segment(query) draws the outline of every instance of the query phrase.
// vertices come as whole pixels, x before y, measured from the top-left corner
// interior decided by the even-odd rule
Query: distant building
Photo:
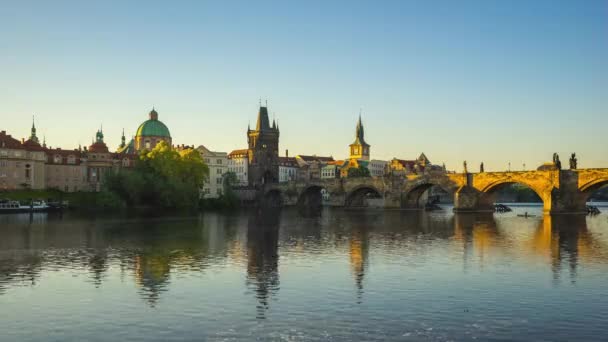
[[[39,144],[35,134],[35,127],[32,125],[32,134],[28,140],[21,142],[10,135],[7,135],[5,130],[0,132],[0,190],[12,190],[28,188],[33,189],[45,189],[45,165],[46,155],[43,148]]]
[[[201,144],[197,149],[204,161],[208,165],[209,171],[209,177],[201,190],[201,198],[219,198],[223,193],[223,186],[224,176],[229,169],[227,152],[215,152],[211,151]]]
[[[297,155],[296,160],[300,168],[298,172],[298,179],[302,180],[321,179],[321,172],[324,166],[325,166],[330,162],[334,162],[333,156],[327,157],[312,155],[313,156],[305,155]]]
[[[353,159],[369,161],[370,159],[370,145],[365,142],[364,135],[364,129],[360,115],[356,128],[355,141],[349,145],[350,149],[350,159]]]
[[[87,167],[86,160],[82,151],[78,149],[71,150],[57,149],[47,149],[46,154],[47,158],[46,163],[46,187],[57,189],[67,192],[90,191],[91,189],[87,179],[88,172]]]
[[[248,186],[248,149],[241,149],[239,150],[234,150],[228,154],[228,171],[235,173],[239,183],[237,184],[240,186]]]
[[[367,168],[369,163],[370,157],[370,145],[365,142],[364,135],[364,128],[362,122],[360,115],[356,126],[355,137],[355,141],[349,145],[349,150],[350,154],[349,159],[344,161],[344,162],[340,167],[340,177],[347,177],[349,169],[363,167]]]
[[[378,160],[371,160],[368,165],[368,168],[372,177],[381,177],[385,175],[387,169],[388,161]]]
[[[340,168],[344,163],[345,162],[341,160],[339,161],[330,161],[325,164],[321,169],[321,174],[320,178],[323,179],[327,179],[340,178]]]
[[[279,141],[279,129],[274,120],[271,127],[269,119],[267,107],[260,106],[255,130],[248,129],[247,133],[248,141],[248,149],[249,167],[248,181],[249,185],[255,187],[268,183],[275,183],[279,181],[279,157],[278,153]]]
[[[295,181],[297,178],[297,174],[299,169],[299,165],[295,157],[288,157],[288,152],[286,152],[286,157],[279,157],[279,182],[281,183],[291,181]]]

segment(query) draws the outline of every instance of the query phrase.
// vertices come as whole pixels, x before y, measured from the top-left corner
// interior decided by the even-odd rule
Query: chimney
[[[285,152],[285,156],[288,157],[289,157],[288,149],[286,149]]]

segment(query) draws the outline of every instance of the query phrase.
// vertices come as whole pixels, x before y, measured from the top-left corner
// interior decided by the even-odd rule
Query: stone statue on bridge
[[[557,153],[554,153],[553,156],[553,162],[557,169],[560,170],[561,170],[561,162]]]
[[[484,164],[485,163],[481,162],[480,167],[480,173],[486,172],[484,170]]]
[[[569,161],[570,163],[570,169],[577,169],[577,161],[576,154],[574,153],[572,153]]]
[[[467,164],[466,159],[463,163],[463,167],[464,171],[462,171],[466,174],[468,173],[467,166]]]

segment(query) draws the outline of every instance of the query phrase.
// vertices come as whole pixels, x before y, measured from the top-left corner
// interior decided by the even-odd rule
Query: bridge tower
[[[279,157],[278,153],[279,141],[279,128],[274,119],[271,127],[269,119],[267,107],[260,106],[255,130],[248,128],[247,134],[248,140],[248,159],[249,163],[248,176],[249,184],[255,187],[265,184],[278,182],[279,178]]]

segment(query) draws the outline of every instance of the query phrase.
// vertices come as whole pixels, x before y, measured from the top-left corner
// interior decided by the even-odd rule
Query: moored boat
[[[30,205],[21,205],[20,201],[8,200],[0,200],[0,214],[5,213],[13,213],[36,212],[41,212],[46,211],[50,208],[44,200],[31,201]]]

